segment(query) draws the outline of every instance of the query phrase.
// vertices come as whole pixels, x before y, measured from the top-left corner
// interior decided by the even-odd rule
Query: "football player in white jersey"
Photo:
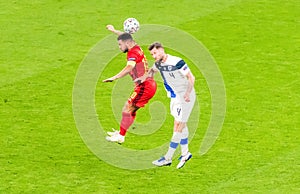
[[[181,148],[181,155],[179,164],[177,166],[178,169],[183,167],[188,160],[193,156],[189,151],[188,146],[188,136],[189,134],[187,124],[188,119],[193,108],[196,97],[194,87],[195,78],[189,68],[185,61],[178,57],[170,55],[165,53],[164,49],[161,43],[157,42],[153,42],[148,48],[152,56],[155,60],[155,63],[149,72],[148,76],[152,76],[156,72],[160,72],[163,79],[165,88],[167,92],[169,98],[171,98],[170,105],[170,109],[171,113],[174,118],[174,127],[173,134],[171,139],[169,148],[166,154],[161,158],[152,162],[155,166],[166,166],[171,165],[173,156],[178,145],[180,144]]]

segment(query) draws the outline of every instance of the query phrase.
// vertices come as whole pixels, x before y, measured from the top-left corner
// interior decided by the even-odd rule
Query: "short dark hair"
[[[150,51],[154,48],[158,49],[159,48],[164,48],[160,42],[155,42],[151,44],[148,48],[149,52]]]
[[[123,33],[119,35],[117,39],[118,40],[123,40],[121,41],[129,40],[133,40],[132,36],[130,35],[132,34],[127,33]]]

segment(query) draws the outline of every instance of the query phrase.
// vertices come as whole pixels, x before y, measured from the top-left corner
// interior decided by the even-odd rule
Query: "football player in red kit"
[[[143,51],[137,43],[132,38],[131,34],[127,33],[123,33],[119,31],[114,29],[113,25],[108,25],[107,29],[113,32],[118,35],[117,41],[118,39],[119,48],[122,52],[127,53],[127,63],[125,67],[117,74],[107,79],[103,80],[103,82],[111,82],[115,80],[123,77],[129,74],[135,83],[134,91],[129,98],[125,104],[122,110],[122,117],[119,131],[108,132],[107,140],[112,142],[123,143],[125,139],[125,135],[129,127],[131,126],[135,119],[136,113],[138,109],[145,106],[148,102],[154,95],[156,91],[157,87],[156,83],[153,78],[149,77],[145,81],[141,82],[142,81],[135,82],[139,78],[148,72],[148,66],[146,58]]]

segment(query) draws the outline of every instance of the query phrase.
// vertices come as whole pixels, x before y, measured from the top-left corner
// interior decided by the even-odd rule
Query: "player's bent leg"
[[[120,127],[120,135],[125,136],[125,135],[127,131],[134,121],[135,120],[136,112],[139,108],[139,107],[133,105],[127,102],[126,103],[123,108],[122,115],[122,117]]]
[[[130,103],[127,101],[124,105],[122,109],[122,112],[130,113],[134,113],[140,108],[136,106],[131,103]]]
[[[176,121],[175,119],[174,124],[173,134],[172,136],[168,150],[164,157],[163,157],[158,160],[152,162],[154,165],[159,166],[164,166],[171,165],[172,161],[172,158],[178,146],[182,139],[182,129],[186,126],[185,122]]]
[[[110,135],[106,137],[106,140],[112,142],[123,143],[125,140],[125,135],[128,129],[134,121],[136,113],[136,111],[140,108],[135,106],[134,106],[126,102],[122,110],[122,117],[120,127],[120,131],[116,131],[114,130],[111,132],[107,132],[108,135]]]

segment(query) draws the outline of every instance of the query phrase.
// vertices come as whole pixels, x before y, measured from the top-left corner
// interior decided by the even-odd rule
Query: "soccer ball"
[[[127,33],[133,34],[134,33],[138,31],[140,27],[138,20],[134,18],[129,18],[125,20],[123,24],[124,31]]]

